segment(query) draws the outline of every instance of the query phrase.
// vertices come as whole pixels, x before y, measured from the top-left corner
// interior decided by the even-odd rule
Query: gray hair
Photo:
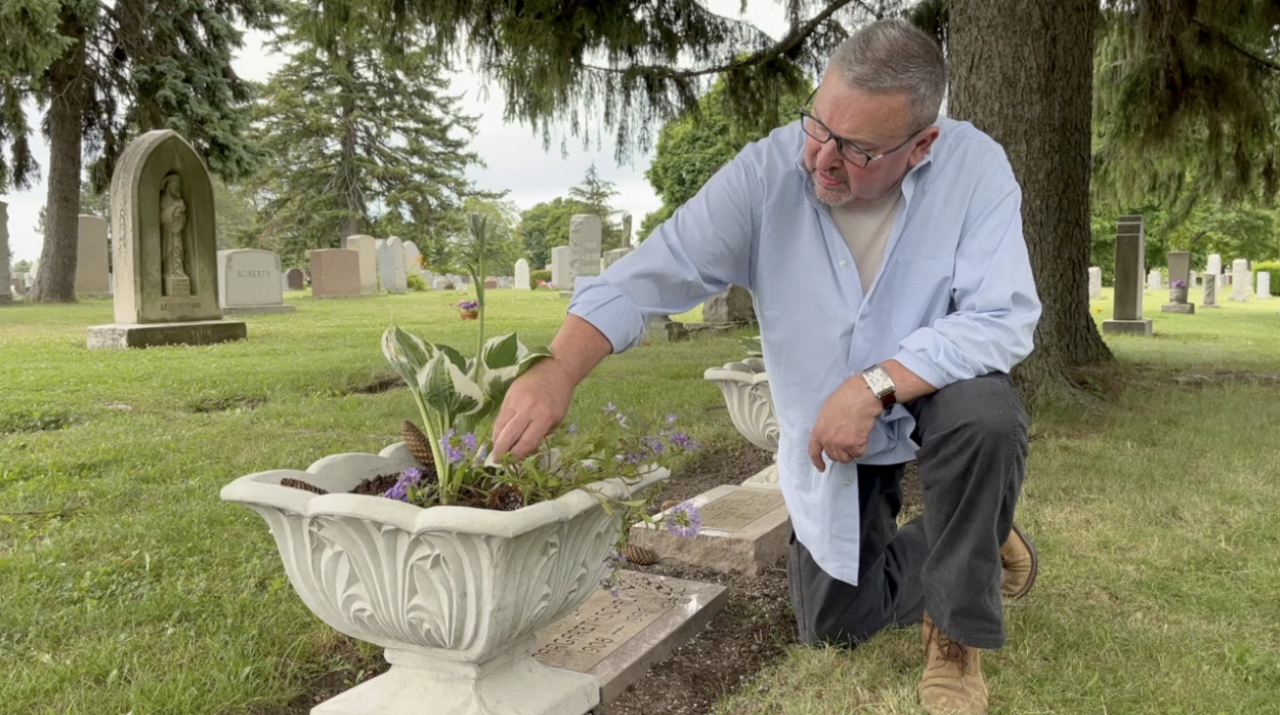
[[[832,56],[830,64],[848,85],[872,94],[906,94],[909,102],[909,117],[913,130],[932,125],[938,116],[947,81],[946,63],[939,43],[922,31],[903,19],[886,19],[864,26],[839,45]]]

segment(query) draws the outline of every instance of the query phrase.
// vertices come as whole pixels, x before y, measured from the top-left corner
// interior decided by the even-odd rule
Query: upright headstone
[[[107,226],[106,219],[90,215],[79,215],[78,220],[78,248],[75,287],[77,297],[105,297],[110,295]]]
[[[286,285],[289,290],[305,290],[305,272],[298,268],[293,268],[286,272]]]
[[[352,235],[347,238],[344,247],[350,250],[355,250],[359,258],[359,269],[358,273],[361,293],[367,295],[376,295],[378,291],[378,278],[377,274],[375,240],[372,236],[364,235]],[[315,274],[313,269],[313,287],[315,282]]]
[[[1188,276],[1187,285],[1188,289],[1193,289],[1198,287],[1198,275],[1196,271],[1189,271]]]
[[[1152,269],[1148,272],[1147,281],[1147,290],[1160,290],[1162,287],[1162,273],[1157,269]]]
[[[1167,254],[1167,262],[1169,273],[1169,302],[1161,306],[1161,312],[1170,313],[1195,314],[1195,305],[1187,300],[1190,288],[1190,252],[1176,251]],[[1157,276],[1159,271],[1153,271]]]
[[[13,290],[10,271],[10,253],[8,243],[7,216],[7,203],[0,200],[0,303],[10,303],[13,299]]]
[[[1247,259],[1235,259],[1232,264],[1232,291],[1231,300],[1242,302],[1247,300],[1250,291],[1251,283],[1250,278],[1249,263]]]
[[[1092,300],[1100,299],[1102,287],[1102,271],[1100,267],[1093,266],[1088,268],[1089,290],[1089,298]]]
[[[404,246],[399,237],[392,237],[384,241],[378,241],[375,245],[378,267],[379,278],[382,288],[390,293],[401,294],[407,291],[407,276]]]
[[[316,298],[328,298],[357,297],[363,295],[361,280],[361,265],[358,252],[352,249],[321,249],[311,251],[311,270],[312,296]]]
[[[1142,318],[1144,243],[1144,226],[1142,215],[1128,215],[1119,217],[1115,247],[1114,318],[1103,322],[1103,333],[1152,335],[1152,320]]]
[[[1256,299],[1264,300],[1271,298],[1270,287],[1270,273],[1266,271],[1259,271],[1256,275]]]
[[[178,344],[206,344],[246,338],[247,330],[244,322],[224,321],[218,301],[215,206],[211,180],[202,159],[182,137],[172,130],[155,130],[142,135],[127,148],[118,162],[111,184],[115,324],[89,327],[88,341],[89,348],[128,348]]]
[[[1184,251],[1174,251],[1167,254],[1167,265],[1169,273],[1170,286],[1174,286],[1176,281],[1181,281],[1185,284],[1184,287],[1190,287],[1190,269],[1191,253]]]
[[[757,322],[751,295],[747,289],[736,285],[723,292],[710,297],[703,303],[703,321],[709,323],[725,323],[752,324]]]
[[[571,250],[569,246],[559,246],[553,248],[551,252],[552,258],[552,281],[555,287],[562,290],[569,290],[573,288],[573,274],[571,268],[570,254]]]
[[[569,243],[570,250],[570,281],[568,285],[559,287],[572,289],[574,280],[580,276],[584,277],[600,275],[600,268],[603,224],[599,216],[592,214],[574,214],[570,220]]]
[[[296,311],[296,306],[284,304],[279,256],[270,251],[253,249],[218,250],[219,302],[225,313],[280,313]]]
[[[417,275],[422,268],[420,251],[413,241],[405,241],[403,245],[406,275]]]
[[[1207,259],[1206,274],[1218,275],[1222,274],[1222,259],[1220,254],[1210,254]]]
[[[606,251],[603,255],[603,268],[606,269],[618,260],[632,252],[634,249],[630,247],[625,247]]]
[[[526,259],[521,258],[516,261],[515,265],[514,288],[518,290],[528,290],[531,288],[529,263]]]
[[[1202,286],[1202,297],[1201,306],[1207,308],[1215,308],[1219,307],[1216,298],[1218,291],[1221,275],[1206,273]]]

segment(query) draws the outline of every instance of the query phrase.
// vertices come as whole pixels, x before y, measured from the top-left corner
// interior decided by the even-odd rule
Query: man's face
[[[810,113],[831,132],[873,156],[897,149],[862,166],[841,156],[834,137],[822,144],[807,134],[804,150],[804,163],[813,180],[816,194],[820,201],[832,206],[855,205],[879,199],[896,189],[908,170],[923,160],[938,132],[937,126],[926,129],[909,125],[908,100],[906,94],[876,95],[848,86],[838,75],[828,72],[816,93]],[[844,153],[857,157],[861,156],[854,148],[846,145]]]

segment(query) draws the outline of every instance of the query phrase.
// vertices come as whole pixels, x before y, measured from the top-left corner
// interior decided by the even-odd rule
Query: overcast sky
[[[614,202],[615,208],[633,213],[633,226],[638,227],[645,214],[658,208],[661,203],[643,176],[651,157],[636,153],[630,164],[618,165],[614,157],[614,146],[609,136],[597,149],[595,140],[585,149],[580,138],[569,136],[567,129],[553,136],[551,146],[544,152],[541,140],[528,125],[503,123],[504,100],[499,89],[491,86],[486,93],[475,75],[463,72],[453,80],[453,91],[465,94],[460,104],[463,112],[481,117],[471,145],[487,164],[486,168],[471,168],[467,174],[482,190],[509,191],[508,196],[521,210],[566,194],[569,188],[580,183],[593,160],[602,179],[613,182],[619,193]],[[35,230],[39,209],[44,205],[47,189],[43,181],[28,191],[0,195],[0,199],[8,202],[9,243],[13,261],[38,259],[42,240]],[[262,49],[263,36],[251,33],[233,65],[240,77],[259,81],[266,80],[285,60],[284,56],[268,54]],[[776,39],[788,29],[781,2],[752,2],[743,17]],[[737,16],[741,0],[707,0],[706,5],[719,14]],[[37,133],[35,151],[43,174],[47,174],[48,150]],[[566,139],[567,156],[561,156],[561,139]]]

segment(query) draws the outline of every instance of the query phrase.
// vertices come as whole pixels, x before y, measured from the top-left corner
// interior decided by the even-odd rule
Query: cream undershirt
[[[858,206],[829,207],[830,216],[848,247],[858,270],[864,296],[870,289],[872,283],[883,262],[886,244],[894,222],[897,207],[902,195],[900,189],[872,203]]]

